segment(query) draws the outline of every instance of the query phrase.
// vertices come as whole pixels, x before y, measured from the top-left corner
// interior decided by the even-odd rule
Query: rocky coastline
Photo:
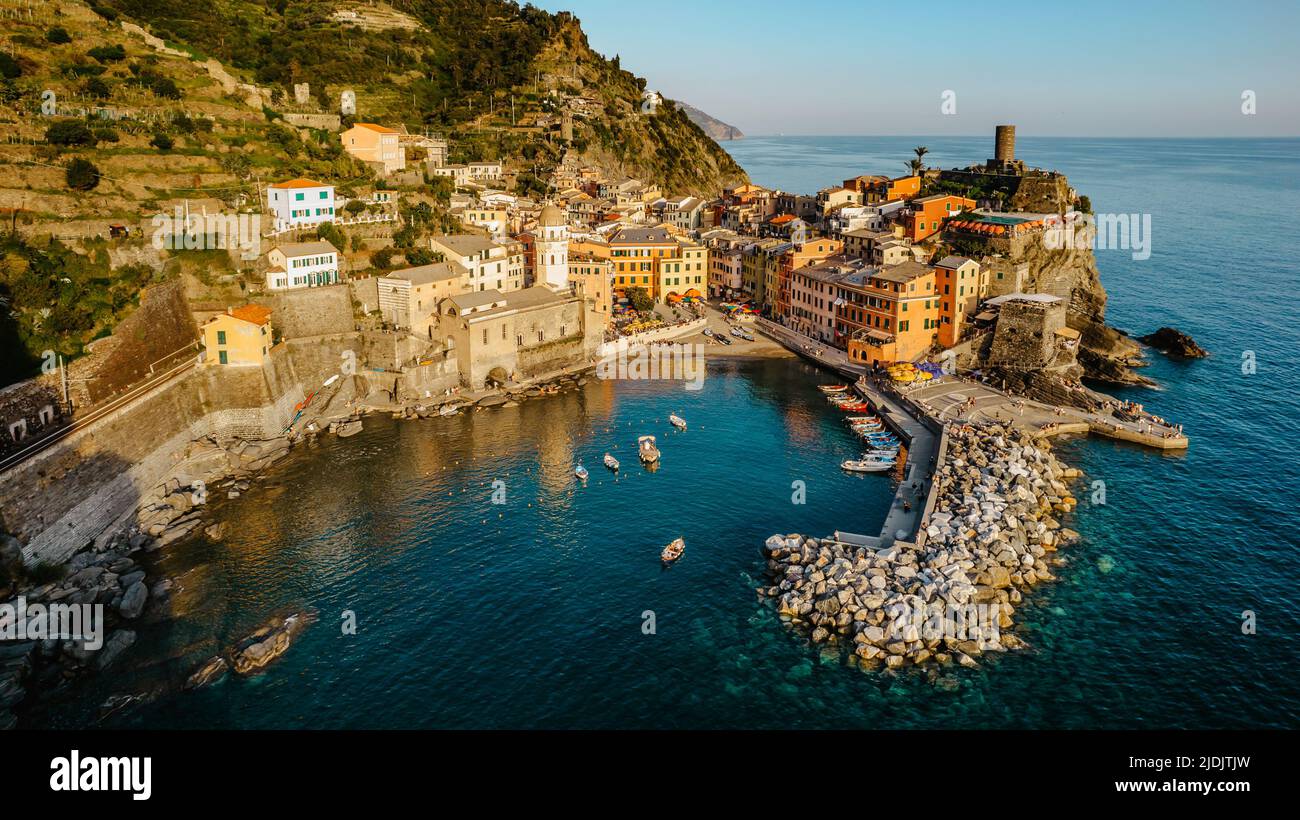
[[[160,577],[149,555],[198,534],[218,542],[225,536],[225,525],[208,513],[210,501],[221,496],[231,500],[253,491],[275,465],[288,457],[297,443],[334,430],[356,429],[367,415],[389,411],[394,418],[410,420],[517,406],[523,402],[578,389],[591,381],[585,372],[566,373],[525,387],[492,390],[481,396],[453,395],[393,410],[362,405],[348,416],[317,416],[301,419],[300,430],[265,439],[207,436],[192,441],[174,456],[177,465],[140,503],[126,523],[117,522],[118,531],[75,553],[64,565],[22,569],[22,544],[15,537],[0,533],[0,566],[11,569],[0,577],[0,606],[47,606],[54,603],[103,605],[103,647],[90,651],[74,639],[0,640],[0,730],[16,728],[20,711],[57,698],[88,676],[111,669],[136,642],[140,625],[171,617],[169,603],[180,580]],[[276,616],[225,653],[208,659],[189,674],[180,688],[186,692],[215,683],[231,672],[243,676],[256,674],[287,651],[296,637],[316,618],[309,612]],[[163,691],[114,695],[101,706],[101,718],[150,701]]]
[[[771,584],[758,591],[773,602],[782,622],[806,635],[813,644],[847,649],[850,663],[867,670],[954,664],[976,667],[981,656],[1027,646],[1014,632],[1016,609],[1032,586],[1056,579],[1053,571],[1067,561],[1057,551],[1077,540],[1078,534],[1062,525],[1060,517],[1069,514],[1077,503],[1067,483],[1081,474],[1057,460],[1044,441],[1009,425],[989,422],[948,426],[946,455],[934,479],[935,503],[915,543],[900,541],[880,550],[794,534],[770,536],[763,547]]]

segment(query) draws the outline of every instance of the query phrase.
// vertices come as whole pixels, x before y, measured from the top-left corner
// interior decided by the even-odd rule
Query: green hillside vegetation
[[[3,382],[31,374],[43,350],[74,357],[131,311],[139,288],[180,271],[139,237],[98,247],[110,221],[136,227],[182,206],[210,212],[258,211],[264,184],[300,176],[328,180],[346,197],[388,186],[342,150],[337,132],[288,125],[289,112],[337,113],[342,90],[356,91],[357,120],[438,131],[451,139],[453,162],[501,158],[515,175],[517,192],[544,196],[550,171],[569,150],[598,167],[658,183],[667,192],[708,194],[745,177],[733,161],[670,103],[651,116],[637,112],[645,82],[590,49],[577,19],[499,0],[395,0],[389,4],[292,0],[211,0],[198,8],[165,0],[54,0],[37,6],[34,16],[7,20],[9,50],[0,51],[0,122],[8,137],[0,151],[0,224],[21,234],[4,239],[5,268],[0,286],[0,338],[20,344],[21,355],[6,357]],[[404,186],[403,225],[386,260],[417,258],[422,235],[455,227],[444,211],[450,192],[446,179]],[[576,121],[572,142],[535,123],[553,112],[564,94],[598,99],[601,111]],[[227,73],[262,90],[263,105],[250,104],[249,88],[234,87]],[[294,104],[293,83],[311,83],[308,105]],[[122,24],[138,25],[166,44],[160,50]],[[338,10],[364,15],[364,24],[348,25],[331,17]],[[152,254],[149,264],[115,266],[112,259],[135,261]],[[345,233],[346,251],[365,246]]]

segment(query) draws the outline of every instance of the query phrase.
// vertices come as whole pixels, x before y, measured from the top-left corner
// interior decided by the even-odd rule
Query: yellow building
[[[663,228],[628,227],[618,231],[605,247],[614,267],[613,284],[616,291],[638,286],[644,289],[657,301],[663,301],[671,295],[677,298],[689,295],[702,297],[707,293],[708,249],[685,238],[673,236]]]
[[[273,331],[270,321],[271,309],[260,305],[248,304],[216,316],[203,325],[203,340],[205,348],[204,365],[261,366],[265,361],[273,344]]]
[[[707,295],[708,248],[681,237],[674,237],[678,247],[676,256],[666,257],[658,260],[658,288],[655,295],[656,300],[674,302],[684,297],[703,298]]]
[[[568,259],[568,281],[574,285],[576,291],[588,301],[589,309],[600,321],[603,327],[608,327],[612,321],[612,286],[614,274],[613,263],[609,260],[585,253],[574,252],[571,247]]]

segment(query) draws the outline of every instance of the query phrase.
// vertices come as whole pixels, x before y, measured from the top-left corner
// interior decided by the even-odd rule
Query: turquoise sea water
[[[181,578],[177,617],[143,631],[131,672],[98,681],[38,719],[44,725],[87,725],[107,695],[174,685],[203,660],[247,634],[272,613],[311,608],[319,618],[265,674],[187,694],[163,694],[149,706],[109,718],[104,725],[156,727],[610,727],[937,728],[1012,727],[1300,727],[1296,547],[1300,530],[1296,303],[1300,141],[1021,140],[1017,153],[1032,164],[1062,169],[1099,212],[1152,213],[1153,255],[1141,262],[1118,250],[1098,253],[1112,323],[1138,334],[1168,323],[1189,332],[1215,355],[1204,361],[1177,364],[1154,352],[1148,372],[1164,389],[1123,392],[1185,425],[1193,443],[1186,455],[1164,456],[1116,443],[1076,440],[1062,444],[1063,457],[1106,486],[1104,506],[1082,494],[1074,525],[1084,536],[1056,583],[1038,589],[1016,617],[1031,648],[931,682],[920,674],[862,673],[804,644],[756,600],[762,538],[779,531],[878,530],[892,490],[887,476],[845,476],[835,465],[855,447],[814,386],[826,378],[798,361],[714,362],[701,393],[662,383],[593,383],[578,393],[448,420],[403,423],[374,418],[357,438],[323,440],[276,472],[267,486],[220,507],[231,531],[219,545],[198,541],[169,551],[160,568]],[[927,144],[930,164],[950,166],[985,160],[992,139],[888,138],[755,138],[727,145],[757,183],[808,192],[861,172],[900,172],[914,144]],[[635,437],[660,434],[664,465],[651,475],[634,462]],[[680,534],[689,544],[682,562],[665,572],[655,559],[660,546]],[[617,482],[599,464],[607,449],[624,462]],[[688,433],[672,433],[665,416],[676,410],[692,423]],[[570,477],[575,459],[592,470],[586,488]],[[356,612],[358,633],[342,635],[340,613]],[[492,481],[505,481],[507,504],[491,505]],[[1244,610],[1255,612],[1258,635],[1240,632]],[[790,503],[795,480],[806,482],[807,504]],[[1242,351],[1253,351],[1257,373],[1241,374]],[[656,635],[641,632],[645,611],[655,613]]]

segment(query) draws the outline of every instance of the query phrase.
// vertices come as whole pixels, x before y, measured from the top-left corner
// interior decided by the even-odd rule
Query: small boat
[[[846,385],[840,384],[834,384],[830,385],[819,385],[819,389],[823,392],[828,394],[841,393],[845,392],[850,388]]]
[[[841,463],[841,468],[847,471],[854,472],[883,472],[888,470],[893,464],[893,462],[886,462],[855,460],[846,460]]]
[[[675,427],[681,430],[687,430],[687,423],[683,418],[675,414],[670,414],[669,419],[670,423]]]
[[[460,409],[458,405],[450,404],[446,404],[441,407],[438,412],[439,416],[449,416],[456,415]]]
[[[859,403],[850,403],[840,404],[839,408],[847,412],[862,412],[869,409],[868,404],[857,402]]]
[[[730,330],[730,334],[739,338],[742,336],[743,332],[739,327],[732,327]]]
[[[654,436],[649,435],[639,437],[638,442],[638,454],[641,461],[645,464],[652,464],[657,463],[660,457],[660,452],[656,445],[656,440]]]
[[[574,475],[580,480],[586,481],[589,475],[589,474],[585,467],[580,464],[574,468]]]
[[[739,337],[746,341],[751,342],[755,341],[755,337],[750,333],[743,330],[739,333]]]
[[[877,416],[850,416],[845,418],[848,423],[862,422],[879,422],[880,418]]]
[[[716,334],[709,328],[705,328],[702,332],[703,335],[707,337],[712,337]]]
[[[726,336],[722,334],[714,334],[713,337],[714,339],[723,344],[729,346],[732,344],[731,340]]]
[[[683,539],[679,537],[664,547],[661,553],[661,560],[665,563],[672,563],[681,557],[684,552],[685,545]]]
[[[620,466],[619,461],[610,454],[606,453],[603,458],[603,462],[606,467],[612,471],[617,472]]]

